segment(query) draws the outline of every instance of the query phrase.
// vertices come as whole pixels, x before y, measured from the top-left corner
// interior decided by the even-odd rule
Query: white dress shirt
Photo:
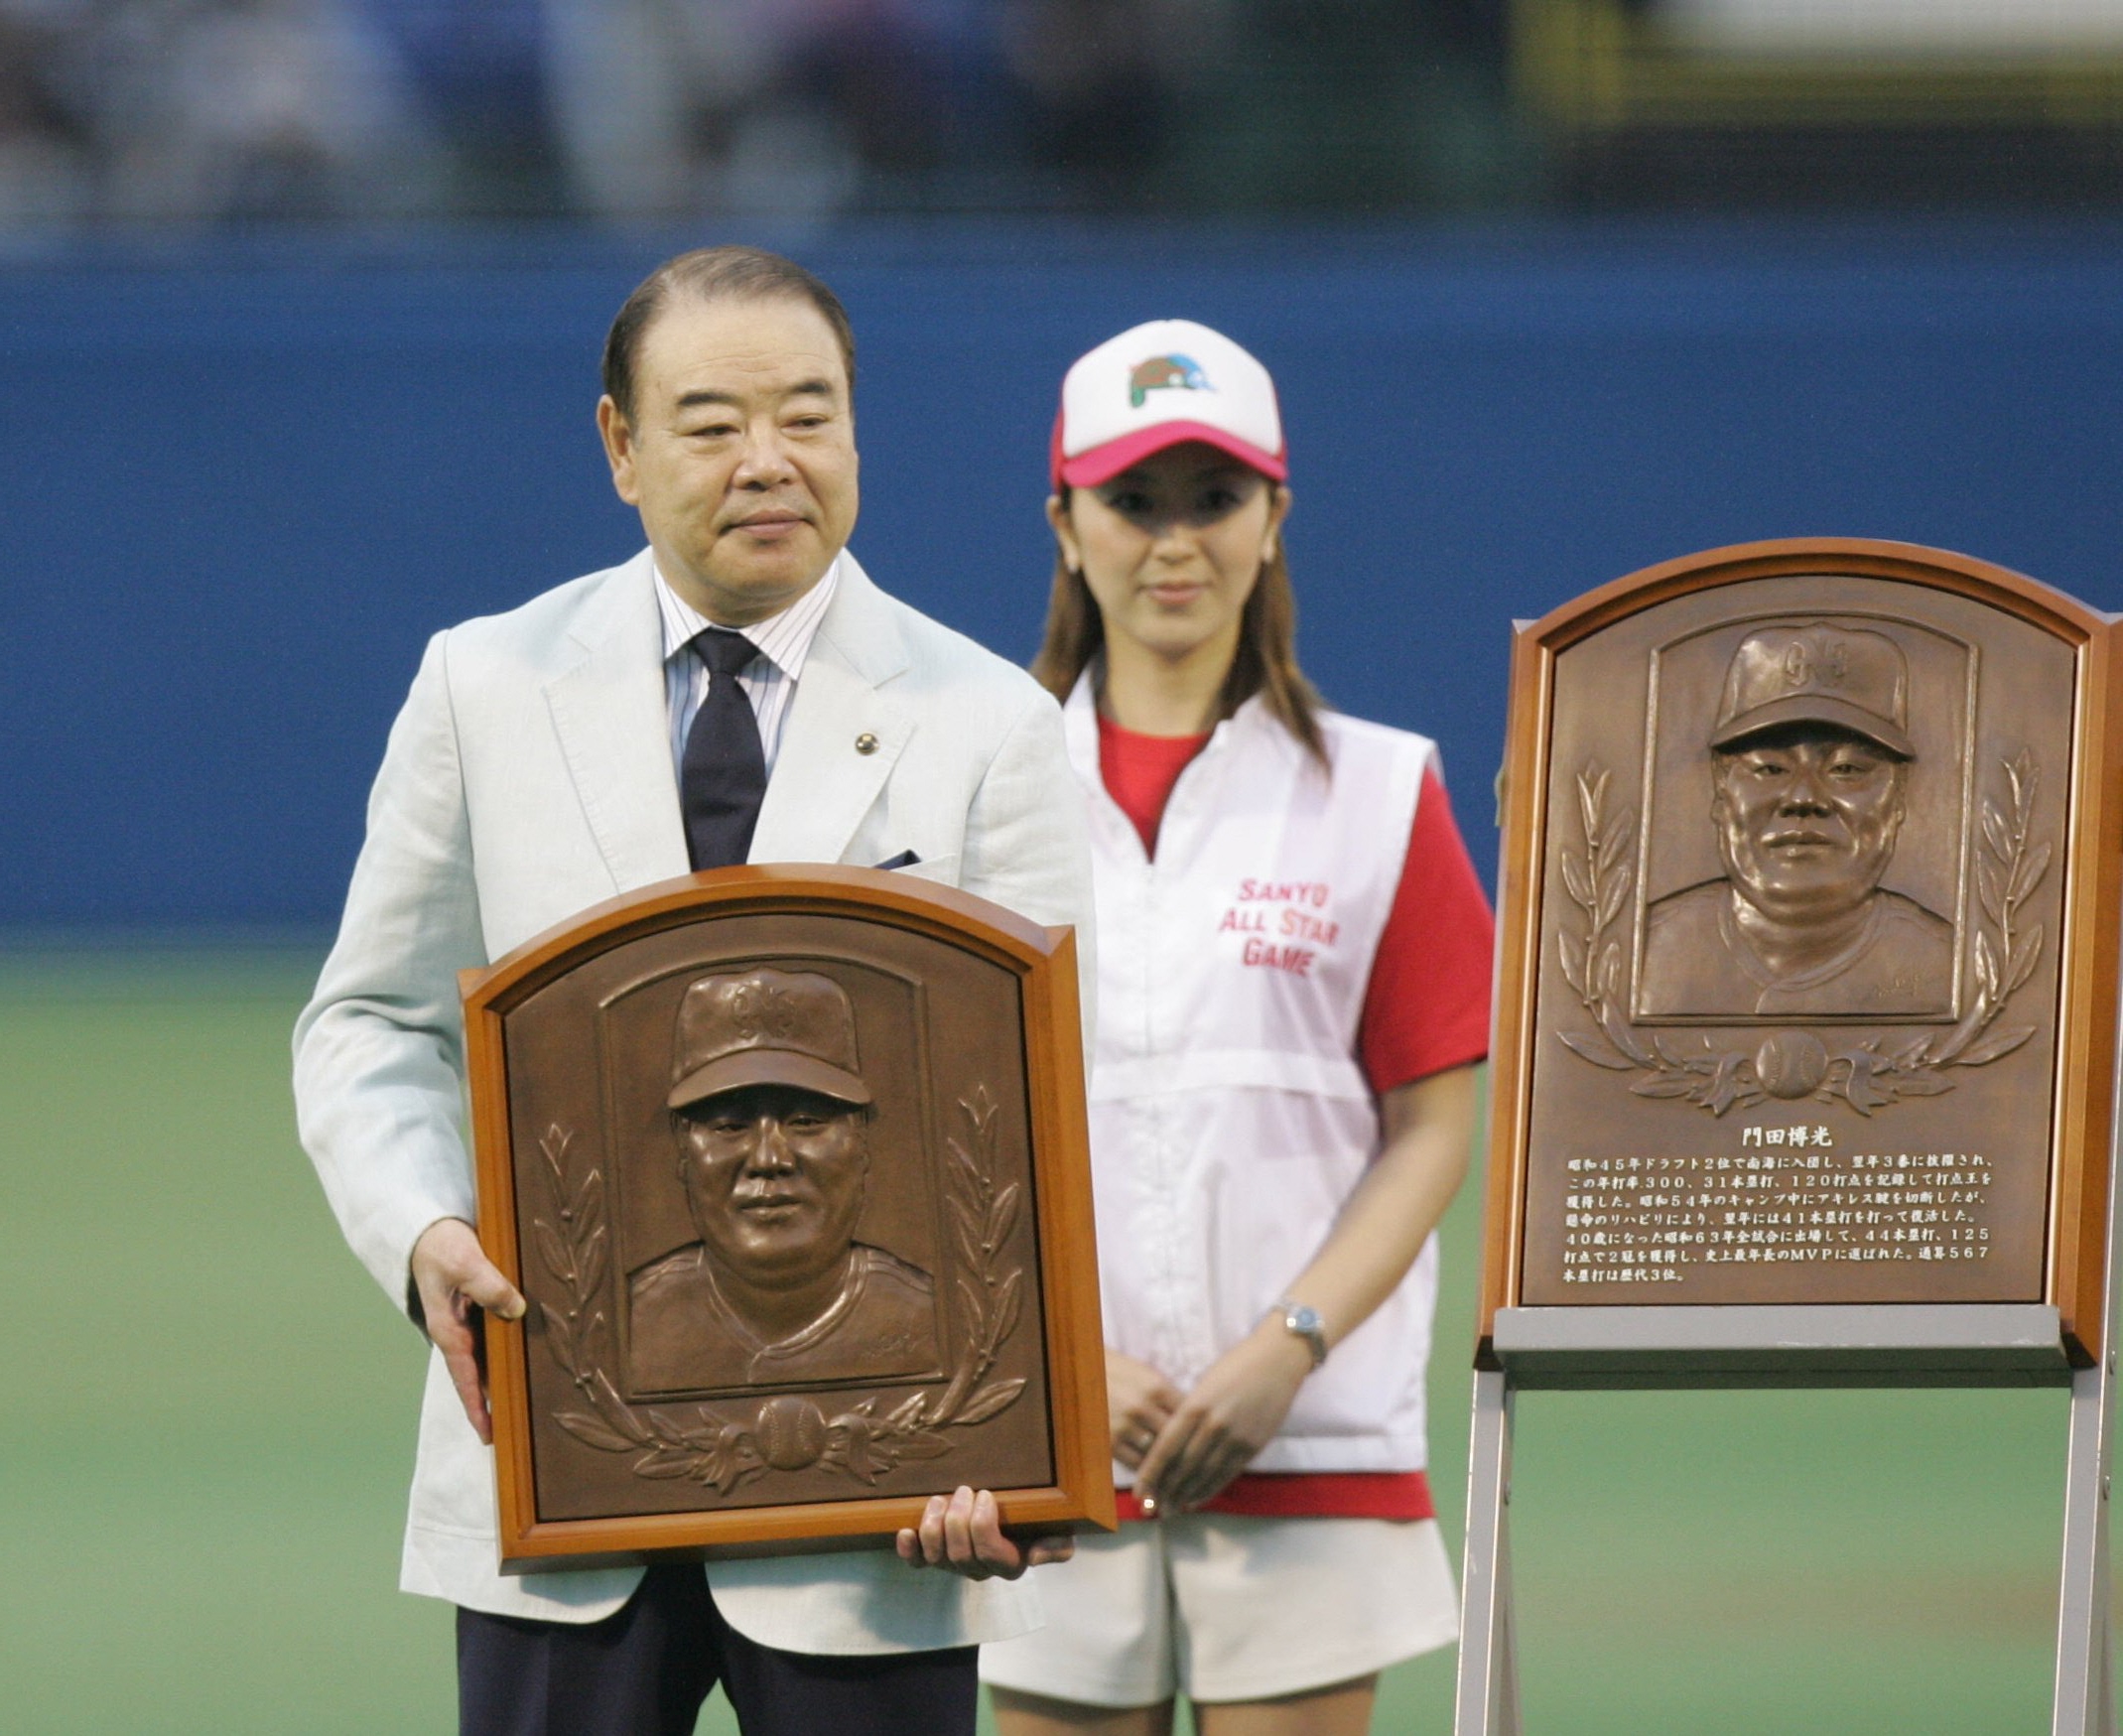
[[[810,647],[839,583],[841,556],[837,556],[825,574],[806,594],[777,614],[734,630],[755,645],[758,654],[735,678],[751,705],[758,726],[765,766],[771,776],[787,712]],[[667,708],[673,764],[682,779],[686,737],[708,692],[712,674],[690,643],[701,631],[718,626],[681,599],[657,570],[655,588],[661,621]]]

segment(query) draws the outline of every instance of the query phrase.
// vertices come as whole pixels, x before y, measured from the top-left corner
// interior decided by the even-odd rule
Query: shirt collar
[[[1065,748],[1073,761],[1094,783],[1098,780],[1099,752],[1099,718],[1095,693],[1103,676],[1103,651],[1093,655],[1063,705]],[[1200,752],[1205,756],[1223,753],[1234,739],[1244,738],[1264,730],[1294,740],[1267,709],[1265,696],[1259,691],[1241,704],[1230,718],[1217,723]]]
[[[736,630],[791,681],[797,680],[839,583],[841,559],[838,555],[823,577],[809,592],[778,613]],[[662,632],[663,655],[665,662],[684,651],[700,632],[716,625],[680,598],[652,562]]]

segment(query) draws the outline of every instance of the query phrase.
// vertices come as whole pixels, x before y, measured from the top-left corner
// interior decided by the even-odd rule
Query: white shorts
[[[1182,1693],[1203,1702],[1269,1699],[1357,1678],[1452,1641],[1457,1635],[1457,1595],[1436,1522],[1328,1518],[1263,1518],[1195,1514],[1123,1526],[1117,1534],[1079,1535],[1073,1560],[1033,1570],[1047,1624],[1032,1634],[980,1649],[981,1678],[1025,1693],[1110,1707],[1150,1706]]]

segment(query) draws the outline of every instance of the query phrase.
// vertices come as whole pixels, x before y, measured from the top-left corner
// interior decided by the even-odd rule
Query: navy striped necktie
[[[681,763],[680,791],[691,863],[697,871],[745,862],[766,788],[766,769],[758,724],[749,700],[735,676],[759,653],[749,639],[728,629],[708,628],[695,636],[690,645],[711,674],[707,694],[690,728]]]

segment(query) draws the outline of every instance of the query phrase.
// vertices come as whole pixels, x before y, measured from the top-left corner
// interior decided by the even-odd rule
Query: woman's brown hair
[[[1331,769],[1318,717],[1324,702],[1297,664],[1294,647],[1296,609],[1279,536],[1244,606],[1237,649],[1218,699],[1218,721],[1230,718],[1249,698],[1261,694],[1267,709],[1325,769]],[[1042,643],[1029,667],[1034,679],[1063,702],[1104,645],[1104,621],[1084,578],[1058,552]],[[1060,495],[1065,507],[1070,493],[1065,486]]]

